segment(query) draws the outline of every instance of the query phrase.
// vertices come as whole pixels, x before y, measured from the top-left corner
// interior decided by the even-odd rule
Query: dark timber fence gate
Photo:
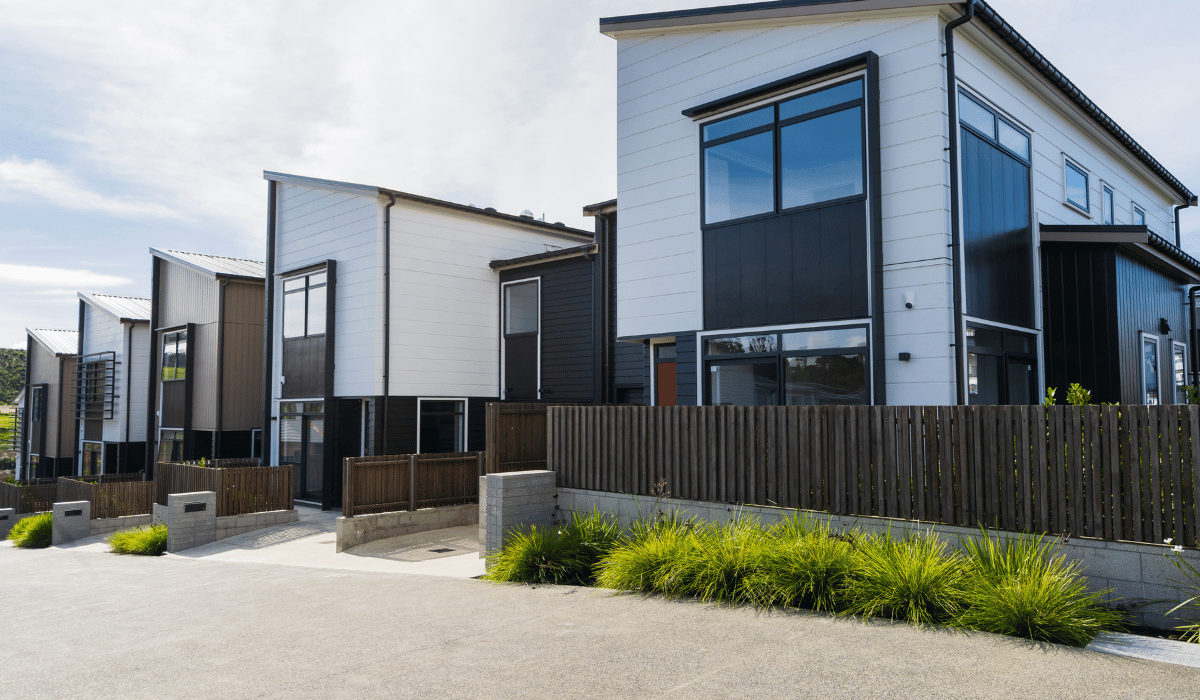
[[[345,458],[343,464],[343,516],[348,518],[360,515],[478,502],[479,478],[483,472],[487,454],[481,452],[464,452],[356,457]]]
[[[547,468],[558,472],[558,486],[651,496],[660,481],[674,498],[819,510],[838,514],[880,516],[975,527],[981,523],[1007,530],[1060,533],[1105,539],[1160,543],[1167,537],[1187,546],[1197,546],[1197,496],[1200,492],[1200,406],[1064,406],[662,407],[550,407],[544,407]],[[505,455],[489,455],[492,463],[507,464]],[[535,461],[520,452],[521,461]]]

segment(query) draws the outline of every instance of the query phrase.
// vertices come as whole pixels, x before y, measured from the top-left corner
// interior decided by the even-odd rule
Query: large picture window
[[[283,281],[283,331],[285,339],[322,335],[325,334],[327,273],[322,271],[288,278]]]
[[[854,79],[703,125],[702,131],[704,191],[704,224],[714,225],[836,201],[865,196],[864,117],[863,78]]]
[[[868,375],[868,333],[866,327],[842,327],[827,329],[808,329],[760,334],[709,338],[704,342],[705,362],[707,370],[707,403],[711,405],[865,405],[870,403]]]
[[[186,378],[188,340],[186,331],[167,332],[163,336],[162,361],[162,381],[182,380]]]
[[[465,400],[419,399],[419,416],[418,453],[442,453],[465,452],[466,429]]]

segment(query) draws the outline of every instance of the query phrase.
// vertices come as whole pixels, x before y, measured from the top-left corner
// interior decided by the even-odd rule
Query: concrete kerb
[[[52,528],[52,545],[56,546],[91,536],[90,501],[77,501],[75,502],[60,502],[52,504],[53,521]]]

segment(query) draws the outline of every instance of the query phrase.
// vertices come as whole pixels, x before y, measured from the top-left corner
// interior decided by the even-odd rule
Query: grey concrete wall
[[[479,476],[479,498],[477,518],[478,524],[478,550],[481,558],[486,556],[486,538],[487,512],[486,508],[487,500],[487,476]]]
[[[90,524],[90,501],[78,501],[76,502],[61,502],[52,504],[53,521],[52,530],[52,545],[56,546],[62,544],[89,537],[91,533]]]
[[[18,519],[14,509],[10,508],[0,509],[0,540],[6,539],[9,532]]]
[[[168,528],[167,552],[177,552],[213,542],[216,538],[216,513],[214,492],[192,492],[194,493],[172,494],[168,495],[168,502],[165,515]],[[203,509],[187,513],[186,505],[194,503],[203,504]]]
[[[452,527],[468,526],[476,523],[479,517],[479,510],[475,504],[462,505],[354,516],[350,518],[338,517],[337,523],[336,551],[341,552],[354,547],[381,539]]]
[[[132,528],[145,526],[152,524],[152,515],[146,515],[126,516],[113,518],[92,520],[90,523],[90,536],[106,535],[115,532]]]
[[[293,509],[258,513],[219,517],[215,521],[215,534],[214,539],[218,540],[235,536],[259,529],[298,521],[298,512]]]
[[[1200,569],[1200,551],[1188,550],[1175,554],[1169,546],[1071,537],[1062,544],[1062,552],[1068,559],[1078,561],[1093,590],[1112,589],[1106,598],[1142,606],[1131,610],[1132,623],[1160,629],[1171,629],[1182,623],[1179,619],[1168,617],[1164,614],[1185,597],[1171,585],[1182,577],[1166,555],[1181,556]],[[561,518],[573,511],[589,511],[594,508],[603,513],[615,514],[622,526],[657,513],[674,511],[709,522],[725,522],[741,517],[755,517],[765,525],[796,514],[797,510],[757,506],[736,506],[718,503],[665,499],[574,489],[557,489],[557,504]],[[960,545],[960,538],[976,538],[980,533],[976,529],[866,516],[841,516],[811,511],[802,511],[839,529],[857,528],[871,532],[891,532],[895,534],[917,531],[934,531],[956,549]]]
[[[489,554],[499,551],[505,539],[513,528],[531,525],[547,525],[554,520],[556,507],[556,474],[550,471],[536,470],[493,474],[486,476],[485,500],[486,508],[481,518],[485,528],[484,553]]]

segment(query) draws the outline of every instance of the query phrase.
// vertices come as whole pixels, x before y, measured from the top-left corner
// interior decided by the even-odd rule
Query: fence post
[[[353,458],[348,457],[344,459],[343,488],[343,516],[349,518],[354,517],[353,488]]]
[[[479,476],[485,476],[485,469],[484,458],[485,452],[480,451],[477,455],[478,468]]]
[[[410,480],[409,487],[409,510],[411,512],[416,510],[415,475],[417,456],[413,454],[409,454],[409,461]]]

